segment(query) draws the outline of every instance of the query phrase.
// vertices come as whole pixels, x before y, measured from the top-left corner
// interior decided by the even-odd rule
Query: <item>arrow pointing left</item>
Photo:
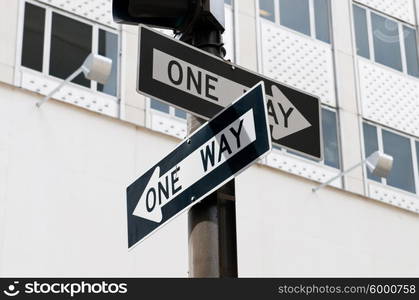
[[[127,188],[128,228],[128,243],[130,247],[142,240],[173,218],[184,211],[233,178],[262,156],[269,152],[271,148],[271,141],[268,124],[268,118],[264,92],[264,84],[260,83],[229,106],[200,128],[146,173]]]
[[[207,174],[220,166],[236,155],[256,140],[256,136],[254,118],[254,110],[250,109],[205,143],[198,148],[167,172],[160,176],[160,166],[156,167],[133,213],[133,215],[158,223],[162,222],[162,214],[161,209],[178,195],[195,183],[201,179]]]

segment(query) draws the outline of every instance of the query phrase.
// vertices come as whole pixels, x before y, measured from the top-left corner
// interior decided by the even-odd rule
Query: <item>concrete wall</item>
[[[187,276],[187,222],[186,213],[131,251],[127,250],[125,187],[176,146],[177,140],[132,125],[53,101],[49,102],[39,110],[33,105],[40,97],[1,84],[0,111],[0,154],[0,276]],[[317,184],[258,164],[242,174],[237,178],[237,217],[239,268],[239,276],[419,276],[419,258],[417,254],[419,247],[419,216],[405,211],[332,188],[326,188],[313,194],[310,189]]]
[[[14,70],[17,47],[16,41],[17,39],[18,26],[19,4],[19,0],[8,1],[10,0],[0,0],[0,35],[1,39],[0,54],[0,82],[4,82],[12,84],[14,79]]]
[[[176,143],[174,139],[125,123],[51,100],[39,109],[34,106],[41,97],[4,85],[0,86],[0,276],[187,276],[187,215],[181,216],[160,232],[132,251],[127,251],[126,203],[125,188],[174,147]]]
[[[238,246],[239,275],[243,277],[271,277],[364,276],[394,276],[419,276],[419,216],[388,205],[331,188],[322,189],[314,193],[310,190],[317,184],[312,182],[262,166],[254,166],[239,176],[236,181]]]

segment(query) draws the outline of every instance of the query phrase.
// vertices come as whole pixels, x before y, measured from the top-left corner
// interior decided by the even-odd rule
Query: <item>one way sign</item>
[[[164,35],[141,24],[140,29],[138,92],[163,101],[190,112],[195,115],[208,119],[212,117],[253,86],[262,80],[265,84],[268,114],[272,141],[276,146],[284,147],[317,160],[322,160],[322,153],[320,111],[320,102],[318,98],[277,82],[211,55],[196,48]]]
[[[131,247],[138,243],[177,215],[193,205],[241,172],[259,158],[270,151],[271,147],[263,83],[260,83],[201,127],[184,141],[173,151],[127,188],[128,228],[128,246]]]

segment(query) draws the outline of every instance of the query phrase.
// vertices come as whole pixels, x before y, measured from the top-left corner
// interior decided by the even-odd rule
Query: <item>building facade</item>
[[[315,95],[321,99],[324,157],[322,162],[312,161],[284,149],[275,149],[266,157],[236,178],[237,235],[239,276],[419,276],[419,62],[418,48],[419,0],[231,0],[225,1],[226,29],[224,37],[228,60],[291,86]],[[188,276],[188,247],[187,214],[182,215],[131,251],[127,251],[126,205],[125,188],[176,146],[186,136],[186,112],[136,93],[138,49],[138,30],[136,26],[118,25],[112,21],[111,0],[0,0],[0,276],[20,277],[25,276]],[[78,77],[39,109],[34,105],[78,67],[90,52],[110,57],[114,63],[110,80],[104,85]],[[394,168],[386,179],[377,178],[361,167],[314,194],[312,188],[359,162],[378,149],[394,157]]]

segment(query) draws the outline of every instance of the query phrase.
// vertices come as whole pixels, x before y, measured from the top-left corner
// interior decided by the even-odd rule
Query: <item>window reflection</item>
[[[274,4],[273,0],[259,0],[259,2],[260,16],[270,21],[275,22],[275,13]]]
[[[330,32],[329,27],[330,29],[329,20],[330,11],[329,4],[329,0],[314,0],[315,25],[316,29],[316,38],[327,43],[330,43]]]
[[[373,37],[375,58],[376,61],[383,64],[398,70],[402,72],[402,67],[400,45],[399,33],[398,24],[394,21],[371,12],[371,17]]]
[[[50,64],[49,74],[58,78],[65,79],[81,66],[86,58],[92,51],[92,26],[80,22],[53,12],[52,21]],[[90,87],[90,82],[81,74],[72,81],[86,87]]]
[[[309,4],[308,0],[280,0],[280,8],[279,6],[280,14],[280,24],[307,35],[310,35],[310,21]]]
[[[324,155],[324,164],[335,168],[340,169],[339,150],[338,138],[336,113],[332,111],[326,109],[322,109],[322,127],[323,133]]]
[[[389,155],[393,156],[394,161],[392,170],[387,178],[387,184],[391,186],[405,190],[410,192],[415,193],[415,186],[413,168],[411,147],[409,139],[393,133],[386,130],[382,130],[384,152]]]

